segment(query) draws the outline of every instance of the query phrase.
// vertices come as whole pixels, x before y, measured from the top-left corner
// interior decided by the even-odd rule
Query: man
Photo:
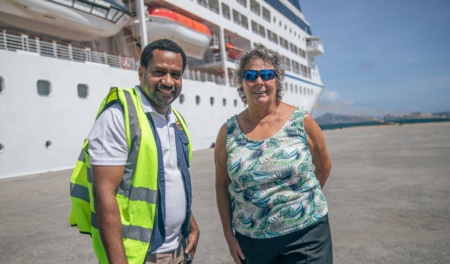
[[[199,230],[191,210],[191,185],[188,167],[192,152],[189,134],[183,118],[170,104],[182,93],[182,76],[186,66],[186,57],[184,51],[173,41],[164,39],[155,41],[146,46],[141,55],[139,71],[140,85],[132,89],[113,88],[101,105],[96,121],[85,143],[84,152],[77,164],[71,179],[71,196],[73,205],[71,219],[71,225],[77,225],[81,232],[92,234],[93,247],[100,263],[183,263],[185,257],[183,253],[194,256],[199,236]],[[186,237],[189,241],[183,250],[181,237]]]

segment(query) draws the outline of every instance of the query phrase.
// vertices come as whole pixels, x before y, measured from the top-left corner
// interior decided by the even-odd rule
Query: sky
[[[325,53],[315,57],[325,88],[319,99],[318,107],[313,115],[318,116],[327,112],[339,114],[364,115],[381,117],[387,114],[401,115],[413,112],[432,112],[450,111],[450,0],[300,0],[301,7],[306,19],[310,24],[313,35],[321,37]]]

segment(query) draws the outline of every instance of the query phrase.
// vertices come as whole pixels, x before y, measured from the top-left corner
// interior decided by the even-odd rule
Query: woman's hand
[[[233,236],[227,239],[227,243],[229,248],[230,254],[233,258],[233,259],[236,264],[240,264],[244,263],[243,260],[245,260],[245,257],[235,236]]]

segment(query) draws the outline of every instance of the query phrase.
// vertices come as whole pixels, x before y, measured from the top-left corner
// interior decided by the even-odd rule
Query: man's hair
[[[277,101],[281,101],[283,94],[283,83],[285,70],[284,69],[284,63],[283,59],[280,54],[275,51],[268,49],[264,45],[257,43],[254,47],[245,52],[240,59],[234,74],[235,83],[238,88],[238,92],[243,102],[247,104],[247,99],[244,92],[241,84],[243,80],[243,73],[245,69],[245,66],[248,62],[260,59],[269,64],[273,67],[276,73],[276,85],[277,89],[276,94]]]
[[[186,66],[186,55],[182,48],[176,43],[174,41],[167,39],[159,39],[148,44],[144,49],[141,54],[140,61],[140,65],[145,68],[147,68],[148,64],[148,62],[152,60],[153,58],[153,52],[155,49],[164,51],[168,51],[181,54],[183,61],[183,71],[185,70]]]

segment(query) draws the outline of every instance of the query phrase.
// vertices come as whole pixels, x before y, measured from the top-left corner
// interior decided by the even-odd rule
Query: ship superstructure
[[[174,105],[184,116],[190,128],[194,149],[208,148],[212,146],[220,126],[232,115],[241,112],[245,107],[238,95],[232,76],[237,60],[244,51],[260,42],[283,55],[286,70],[283,101],[311,112],[323,88],[319,72],[314,57],[324,53],[320,38],[313,36],[297,0],[144,0],[144,17],[139,17],[135,1],[89,0],[1,0],[0,7],[0,178],[72,168],[77,158],[84,139],[92,126],[98,106],[111,87],[131,87],[138,83],[137,67],[141,42],[140,23],[146,23],[148,41],[163,37],[172,39],[181,45],[188,55],[188,64],[184,76],[182,93]]]

